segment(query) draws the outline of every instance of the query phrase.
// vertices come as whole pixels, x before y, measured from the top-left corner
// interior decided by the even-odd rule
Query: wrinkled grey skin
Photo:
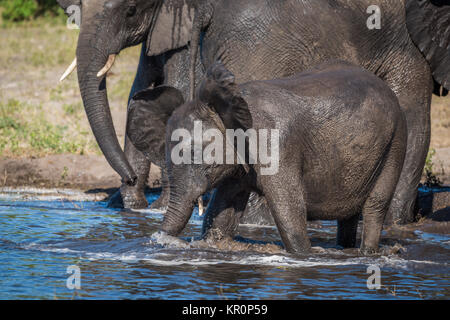
[[[192,34],[195,49],[202,33],[202,66],[207,67],[218,58],[236,75],[237,82],[268,79],[290,75],[331,59],[344,59],[370,70],[383,79],[396,94],[408,122],[408,145],[404,168],[389,213],[389,220],[399,223],[412,222],[414,201],[429,145],[430,131],[430,105],[433,86],[432,75],[439,84],[450,87],[449,38],[448,20],[450,8],[435,0],[335,0],[274,1],[264,0],[167,0],[163,1],[139,0],[90,0],[82,3],[82,24],[77,52],[80,87],[85,107],[95,135],[107,159],[125,181],[121,189],[125,207],[139,208],[147,205],[143,192],[151,163],[129,143],[127,132],[125,154],[120,149],[112,125],[106,94],[105,79],[97,79],[95,75],[105,62],[108,54],[120,52],[123,48],[144,42],[137,74],[130,96],[152,85],[169,84],[181,90],[188,97],[190,72],[201,78],[201,68],[189,66],[188,43]],[[382,16],[381,30],[370,30],[365,26],[369,15],[365,12],[370,5],[379,5]],[[81,0],[57,0],[64,7]],[[128,16],[130,5],[135,5],[137,14]],[[164,203],[167,195],[165,191],[157,206]],[[193,23],[195,8],[198,16]],[[198,58],[194,62],[199,65]]]
[[[98,78],[97,73],[105,64],[110,54],[118,54],[123,48],[143,43],[138,69],[130,94],[130,98],[137,92],[148,87],[167,83],[176,87],[188,94],[189,84],[189,56],[187,46],[191,36],[194,0],[135,0],[57,0],[62,8],[66,9],[71,5],[81,5],[82,22],[77,49],[78,76],[81,94],[87,115],[98,143],[109,163],[122,178],[121,194],[116,194],[112,201],[113,206],[133,208],[141,208],[149,206],[143,192],[148,178],[151,161],[147,159],[130,144],[126,133],[124,152],[120,148],[111,118],[108,101],[105,76]],[[163,175],[163,188],[167,188],[165,175]],[[163,198],[154,205],[166,202]],[[198,68],[200,76],[202,68]]]
[[[129,138],[138,149],[146,153],[165,144],[170,186],[169,204],[161,230],[172,236],[177,236],[183,230],[191,215],[195,201],[201,195],[214,188],[218,189],[208,207],[203,229],[205,236],[219,238],[233,235],[252,191],[264,195],[287,252],[298,253],[308,251],[310,246],[306,225],[307,220],[339,220],[337,243],[344,247],[355,247],[358,218],[362,213],[363,221],[361,252],[366,253],[377,252],[382,227],[402,169],[407,143],[406,122],[395,95],[384,82],[371,73],[348,63],[330,62],[288,78],[262,81],[253,81],[237,86],[234,81],[234,76],[220,63],[213,64],[199,88],[196,99],[184,104],[181,92],[166,86],[148,90],[131,104],[129,127],[135,134]],[[170,156],[174,148],[180,141],[171,141],[175,129],[186,128],[194,137],[194,121],[202,121],[203,130],[216,129],[224,133],[226,129],[279,129],[279,171],[271,175],[262,175],[262,164],[175,164]],[[174,103],[179,104],[168,120],[165,137],[157,134],[162,121],[154,121],[154,116]],[[203,141],[203,150],[211,142]],[[189,155],[195,152],[192,143]]]

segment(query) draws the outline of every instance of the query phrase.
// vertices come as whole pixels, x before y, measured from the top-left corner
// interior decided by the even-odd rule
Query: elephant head
[[[170,189],[170,196],[168,209],[165,215],[162,230],[173,236],[178,235],[186,225],[191,215],[197,198],[206,192],[216,187],[228,178],[244,175],[250,169],[243,161],[227,164],[224,158],[230,147],[234,155],[246,157],[238,154],[235,140],[229,141],[226,137],[226,130],[231,129],[236,130],[240,129],[244,131],[252,127],[252,118],[247,104],[234,81],[234,76],[220,63],[216,63],[209,68],[206,78],[201,84],[197,92],[197,99],[184,104],[177,108],[169,118],[170,111],[158,118],[157,114],[161,115],[161,110],[167,110],[166,105],[169,100],[173,100],[171,106],[182,102],[182,95],[178,90],[167,86],[149,89],[143,98],[146,102],[134,103],[128,119],[128,129],[131,133],[130,138],[132,142],[144,155],[165,145],[166,165],[169,173]],[[138,120],[144,116],[146,120]],[[167,124],[160,128],[165,121]]]
[[[124,182],[131,185],[135,184],[136,176],[119,144],[114,128],[109,107],[106,86],[106,74],[113,64],[116,56],[122,49],[145,42],[148,55],[155,55],[188,45],[194,12],[191,0],[57,0],[64,10],[73,5],[81,6],[81,21],[80,31],[76,53],[76,58],[69,71],[77,67],[79,86],[86,113],[96,139],[107,160],[113,168],[122,178]]]

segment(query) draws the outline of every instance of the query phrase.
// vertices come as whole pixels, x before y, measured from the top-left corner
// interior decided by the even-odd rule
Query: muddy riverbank
[[[106,197],[117,190],[120,186],[120,178],[108,164],[103,156],[66,154],[62,155],[52,155],[40,158],[0,159],[0,186],[17,188],[22,187],[45,188],[69,188],[83,191],[89,194],[98,193],[100,198],[102,196]],[[157,166],[152,166],[148,182],[149,188],[156,188],[160,187],[160,170]]]

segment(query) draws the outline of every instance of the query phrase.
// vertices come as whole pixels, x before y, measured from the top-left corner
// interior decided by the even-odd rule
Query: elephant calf
[[[175,237],[183,230],[191,215],[196,198],[215,187],[216,192],[208,207],[204,223],[204,235],[233,235],[252,190],[265,196],[286,250],[293,253],[309,251],[310,241],[307,235],[307,220],[338,220],[338,244],[344,247],[355,247],[359,215],[363,214],[363,223],[361,251],[368,254],[377,251],[384,219],[395,190],[405,156],[406,140],[406,122],[395,95],[384,82],[364,69],[343,62],[333,61],[316,67],[308,71],[286,78],[264,81],[254,81],[239,85],[234,84],[234,76],[220,63],[216,63],[207,71],[207,75],[200,86],[195,100],[184,103],[182,94],[175,88],[164,86],[142,91],[131,101],[128,127],[133,144],[144,153],[165,148],[170,184],[169,206],[161,230]],[[278,160],[269,166],[255,146],[251,131],[258,136],[256,147],[263,149],[269,145],[272,158]],[[243,140],[235,137],[227,138],[229,131],[236,133],[247,133]],[[221,155],[229,155],[230,149],[239,155],[221,159]],[[267,136],[272,132],[269,143]]]

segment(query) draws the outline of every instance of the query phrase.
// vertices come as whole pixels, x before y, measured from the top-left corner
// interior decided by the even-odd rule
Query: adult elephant
[[[166,83],[181,89],[186,96],[189,85],[189,66],[188,45],[194,31],[194,48],[199,43],[201,34],[202,64],[207,67],[217,59],[221,59],[228,69],[234,73],[238,82],[287,76],[305,70],[310,66],[332,59],[348,60],[373,72],[384,80],[396,94],[407,119],[408,131],[408,148],[404,166],[390,210],[391,219],[401,224],[413,220],[413,208],[419,182],[429,145],[430,131],[430,107],[433,84],[432,78],[446,89],[450,88],[449,18],[450,9],[443,1],[433,0],[284,0],[280,1],[262,0],[154,0],[86,0],[82,2],[82,22],[77,51],[79,84],[85,108],[95,136],[108,161],[124,180],[121,190],[125,206],[141,207],[146,205],[143,189],[148,176],[149,162],[126,140],[124,153],[119,146],[112,124],[106,92],[105,74],[112,64],[113,57],[126,47],[144,42],[137,74],[130,96],[151,85]],[[373,18],[367,13],[370,6],[381,19],[381,28],[369,28],[367,21]],[[81,0],[57,0],[64,8]],[[195,27],[192,20],[196,11],[197,15]]]

